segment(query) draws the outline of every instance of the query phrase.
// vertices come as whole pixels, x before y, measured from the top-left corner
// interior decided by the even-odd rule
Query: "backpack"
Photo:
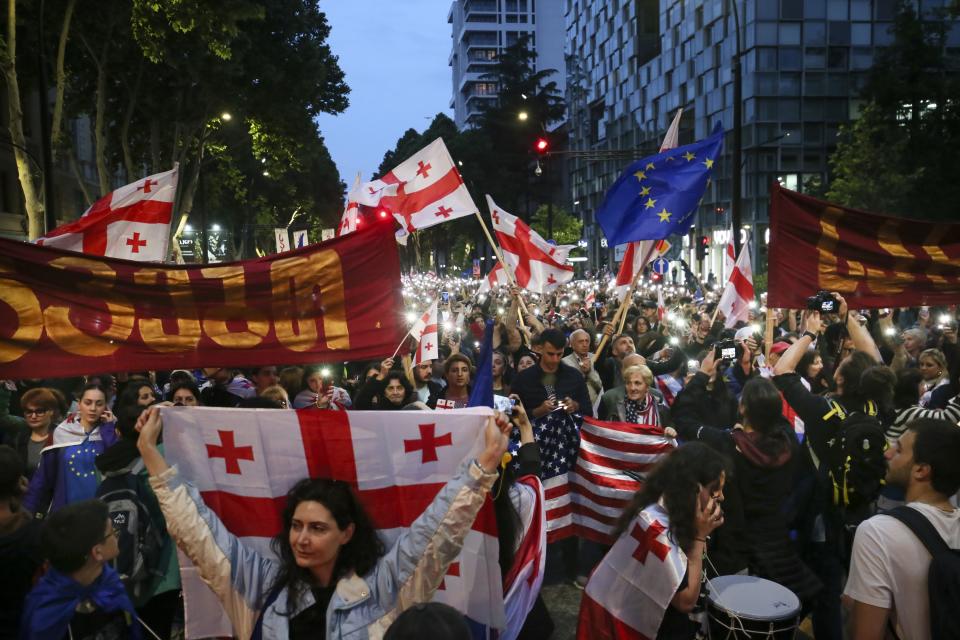
[[[950,549],[931,522],[918,510],[902,505],[886,513],[904,523],[922,543],[931,554],[931,560],[928,572],[927,583],[930,610],[929,615],[931,637],[940,640],[960,640],[960,617],[956,613],[960,608],[960,550]]]
[[[864,412],[857,411],[848,413],[835,401],[831,401],[831,411],[823,417],[825,421],[836,417],[836,427],[827,442],[827,448],[819,467],[825,472],[832,486],[832,500],[834,505],[850,512],[864,512],[877,498],[884,481],[887,466],[884,453],[888,445],[883,428],[876,415],[875,404],[868,402]]]
[[[120,575],[135,606],[142,606],[152,594],[153,588],[165,573],[164,555],[166,539],[166,529],[157,500],[138,471],[144,467],[141,459],[131,469],[105,475],[96,493],[96,497],[107,504],[110,518],[118,533],[119,555],[110,563]]]

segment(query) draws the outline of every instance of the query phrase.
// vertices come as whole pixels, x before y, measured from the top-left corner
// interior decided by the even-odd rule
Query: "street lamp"
[[[223,112],[220,117],[222,121],[229,122],[232,118],[232,114],[228,112]]]
[[[528,113],[525,111],[520,111],[518,114],[518,120],[522,121],[526,121],[528,118]]]

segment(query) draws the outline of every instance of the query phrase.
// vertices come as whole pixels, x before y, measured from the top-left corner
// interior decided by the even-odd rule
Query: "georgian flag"
[[[532,292],[544,294],[571,280],[574,274],[574,268],[567,264],[567,255],[574,245],[551,245],[520,219],[504,211],[487,194],[486,199],[491,215],[497,240],[501,248],[504,260],[512,270],[518,286]]]
[[[58,227],[36,242],[40,245],[101,256],[139,261],[163,262],[167,257],[173,205],[177,188],[178,167],[169,171],[153,175],[115,190],[94,203],[78,220]]]
[[[743,245],[724,290],[718,303],[718,310],[724,314],[726,328],[732,328],[740,321],[749,321],[749,303],[755,299],[755,293],[752,278],[752,271],[749,247],[749,241]]]
[[[648,263],[669,251],[671,244],[665,240],[641,240],[628,243],[623,259],[614,284],[615,294],[621,302],[627,293],[634,278]]]
[[[180,476],[195,484],[207,506],[215,512],[229,531],[260,553],[270,554],[270,540],[281,528],[281,514],[287,492],[302,477],[331,478],[349,482],[354,487],[387,547],[420,515],[465,459],[475,458],[484,447],[483,432],[490,408],[479,408],[439,412],[409,411],[390,412],[232,409],[197,407],[162,407],[165,449],[169,463],[178,465]],[[487,500],[466,537],[460,556],[451,563],[433,599],[453,606],[481,625],[502,630],[505,626],[496,523],[492,502]],[[185,597],[186,637],[232,636],[231,626],[213,594],[181,554],[181,572]]]
[[[587,584],[581,602],[576,640],[649,640],[655,638],[664,615],[686,572],[687,558],[679,547],[670,539],[668,514],[657,504],[652,504],[639,512],[594,570]]]
[[[359,203],[358,201],[361,197],[363,187],[359,172],[351,189],[348,193],[340,224],[337,229],[337,236],[340,237],[356,231],[359,224]]]
[[[382,206],[389,210],[402,227],[397,234],[398,241],[405,243],[407,234],[453,219],[475,214],[478,210],[467,189],[441,137],[419,151],[379,179],[363,184],[355,199],[359,204],[367,206]]]
[[[435,299],[428,309],[417,321],[411,329],[411,333],[418,342],[418,346],[415,354],[414,365],[439,358],[438,321],[438,303]]]
[[[509,279],[501,263],[498,262],[481,282],[479,289],[478,287],[477,295],[486,293],[501,286],[505,286],[509,285]]]
[[[731,233],[731,240],[727,243],[724,255],[724,277],[728,280],[734,268],[736,258],[735,251]]]

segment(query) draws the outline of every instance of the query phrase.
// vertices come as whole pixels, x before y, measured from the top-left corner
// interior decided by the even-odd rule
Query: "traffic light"
[[[696,254],[698,260],[703,260],[706,256],[707,250],[709,247],[709,238],[706,236],[700,236],[697,243],[696,248]]]
[[[655,271],[651,271],[650,276],[651,283],[656,284],[662,282],[663,276],[659,273]]]
[[[535,141],[534,148],[538,154],[543,155],[547,153],[549,149],[549,141],[544,137],[540,137]]]

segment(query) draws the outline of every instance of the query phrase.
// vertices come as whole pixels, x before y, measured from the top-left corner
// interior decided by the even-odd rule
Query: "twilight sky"
[[[322,114],[318,119],[319,127],[343,180],[349,187],[360,170],[365,181],[372,178],[386,151],[391,149],[405,130],[412,127],[422,132],[438,112],[453,113],[448,107],[451,94],[451,71],[447,62],[451,47],[451,27],[446,21],[450,0],[321,0],[318,5],[326,14],[331,27],[329,43],[345,74],[346,82],[351,89],[348,110],[337,116]]]

